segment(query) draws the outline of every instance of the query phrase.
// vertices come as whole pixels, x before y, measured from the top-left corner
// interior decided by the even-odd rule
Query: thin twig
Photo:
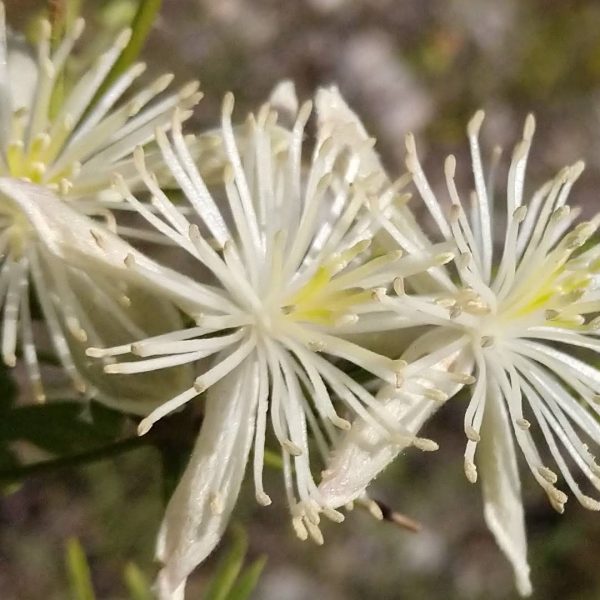
[[[151,440],[146,436],[139,437],[135,436],[108,445],[75,455],[62,457],[57,458],[2,470],[0,470],[0,481],[5,482],[15,482],[23,479],[27,477],[40,475],[57,470],[95,462],[131,451],[144,446],[151,445]]]
[[[378,500],[373,500],[377,505],[380,508],[383,519],[411,532],[418,533],[422,528],[422,524],[403,514],[394,510],[382,501]]]

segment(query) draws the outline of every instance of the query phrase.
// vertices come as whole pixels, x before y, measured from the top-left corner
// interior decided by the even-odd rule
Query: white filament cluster
[[[336,130],[320,132],[307,171],[302,167],[304,130],[312,108],[308,102],[299,109],[286,150],[273,152],[272,125],[277,117],[268,104],[246,123],[251,132],[243,149],[238,148],[231,123],[233,96],[225,96],[221,125],[227,160],[221,189],[210,191],[197,170],[182,135],[180,121],[176,114],[170,136],[158,131],[157,140],[167,164],[195,214],[172,202],[160,189],[153,174],[148,171],[142,150],[136,152],[136,164],[152,196],[153,212],[130,192],[121,177],[117,185],[128,202],[153,226],[209,269],[208,283],[197,283],[193,297],[189,295],[185,310],[196,319],[197,326],[110,349],[89,349],[93,356],[135,355],[136,360],[108,365],[107,373],[143,372],[210,358],[207,369],[198,376],[194,386],[168,401],[140,422],[140,433],[146,433],[153,423],[206,390],[210,407],[211,395],[223,382],[248,381],[243,387],[244,401],[251,407],[247,425],[254,433],[254,477],[258,502],[270,504],[262,482],[263,458],[268,412],[274,433],[282,449],[285,485],[296,531],[302,539],[310,535],[320,543],[319,512],[339,521],[342,515],[323,506],[310,469],[308,430],[325,455],[335,438],[335,428],[346,430],[351,424],[334,404],[334,398],[341,400],[344,412],[367,422],[391,442],[415,445],[428,450],[438,446],[399,428],[380,402],[337,363],[346,361],[395,387],[402,384],[404,363],[375,353],[344,337],[350,333],[389,330],[396,316],[382,310],[376,297],[394,274],[414,275],[451,258],[436,247],[416,259],[396,251],[384,255],[372,256],[367,197],[371,184],[368,176],[360,175],[361,153],[336,139]],[[131,259],[125,260],[129,268],[164,287],[167,283],[161,273],[149,271]],[[210,490],[213,512],[225,502],[229,511],[235,498],[225,498],[220,483]],[[223,423],[223,436],[242,434]]]
[[[19,345],[35,398],[40,401],[44,398],[30,305],[31,287],[35,292],[57,359],[79,392],[92,390],[82,377],[72,346],[107,340],[95,330],[78,295],[88,288],[95,291],[89,294],[112,311],[131,335],[142,335],[143,331],[127,315],[127,297],[122,285],[90,277],[69,267],[61,256],[48,252],[41,234],[32,223],[25,207],[41,207],[49,190],[71,201],[67,210],[54,199],[48,200],[46,210],[54,212],[47,220],[60,219],[68,210],[102,216],[113,229],[117,226],[100,193],[109,191],[114,173],[121,173],[133,185],[137,178],[132,155],[133,148],[153,141],[155,127],[168,125],[173,111],[178,105],[186,113],[200,98],[195,81],[177,92],[162,94],[170,84],[173,75],[165,75],[133,95],[129,91],[145,69],[143,64],[133,65],[102,91],[106,79],[132,34],[125,30],[109,49],[96,60],[71,88],[65,75],[69,68],[73,48],[83,31],[84,22],[79,18],[55,49],[51,50],[51,26],[42,20],[36,60],[13,49],[12,38],[7,38],[4,5],[0,2],[0,176],[5,182],[0,197],[0,307],[2,314],[0,341],[2,359],[9,367],[16,364]],[[14,72],[16,57],[20,59],[17,66],[24,73]],[[37,184],[36,188],[14,182]]]
[[[4,7],[0,2],[0,174],[41,184],[72,198],[108,189],[113,172],[122,172],[128,177],[136,176],[130,158],[134,147],[145,144],[153,139],[155,128],[167,124],[176,105],[188,110],[199,100],[198,85],[195,81],[176,92],[161,96],[174,78],[168,73],[123,101],[146,67],[141,63],[134,64],[104,90],[103,86],[113,66],[130,39],[131,33],[128,29],[117,37],[112,46],[95,61],[70,89],[63,91],[63,75],[68,68],[73,48],[85,28],[83,19],[78,19],[55,50],[51,50],[51,24],[43,20],[35,61],[33,90],[24,91],[9,71],[11,60],[6,30]]]
[[[472,357],[476,379],[465,415],[465,433],[468,439],[465,455],[465,471],[469,481],[476,481],[475,452],[480,439],[488,401],[493,397],[501,399],[516,440],[536,481],[545,489],[553,506],[561,513],[567,496],[555,486],[559,478],[540,456],[534,434],[544,440],[569,489],[587,509],[600,510],[600,503],[581,492],[563,452],[600,491],[600,469],[582,437],[600,443],[599,411],[600,371],[558,347],[585,348],[596,354],[600,349],[597,337],[600,300],[596,277],[600,265],[598,248],[578,252],[597,229],[600,217],[572,226],[578,213],[566,204],[570,188],[584,168],[581,162],[564,169],[534,193],[529,202],[524,199],[524,174],[534,128],[533,116],[527,117],[522,141],[515,148],[508,176],[504,234],[499,236],[500,229],[482,164],[478,139],[483,113],[478,112],[468,126],[475,186],[467,208],[454,183],[455,159],[450,155],[444,167],[451,204],[447,215],[433,193],[419,164],[413,138],[407,137],[407,165],[420,194],[444,239],[457,245],[456,278],[447,267],[430,271],[442,288],[439,292],[425,295],[408,292],[401,278],[395,281],[396,296],[381,296],[381,303],[418,325],[431,325],[437,333],[439,351],[451,355],[458,350]],[[392,206],[383,225],[402,247],[407,245],[402,219],[394,218]],[[502,250],[496,256],[494,244]]]

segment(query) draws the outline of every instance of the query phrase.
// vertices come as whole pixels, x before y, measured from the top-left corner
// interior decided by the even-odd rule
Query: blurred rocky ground
[[[590,0],[402,0],[165,0],[162,15],[144,53],[153,73],[171,69],[181,81],[198,76],[206,96],[198,108],[194,125],[207,128],[217,122],[221,96],[229,89],[235,92],[239,117],[263,101],[280,78],[292,78],[305,99],[319,85],[336,83],[367,125],[391,173],[402,173],[405,132],[414,131],[432,183],[442,184],[444,155],[450,152],[464,158],[462,174],[469,178],[464,129],[473,111],[484,107],[489,117],[482,136],[488,149],[500,143],[509,155],[528,111],[536,113],[538,127],[529,167],[528,191],[553,175],[563,165],[582,158],[588,166],[572,196],[590,214],[597,210],[600,170],[600,3]],[[249,485],[236,517],[249,528],[252,555],[267,553],[269,561],[255,598],[263,600],[401,600],[505,599],[514,597],[511,571],[484,526],[479,488],[466,483],[461,463],[465,441],[460,434],[464,407],[452,401],[427,428],[426,435],[439,441],[441,449],[434,455],[410,451],[377,481],[372,494],[424,524],[421,534],[409,534],[356,509],[342,525],[325,525],[326,545],[320,548],[295,540],[282,501],[267,509],[257,508]],[[139,450],[125,458],[27,481],[17,492],[0,500],[0,597],[4,600],[62,600],[68,597],[61,556],[67,536],[79,536],[89,556],[100,599],[125,598],[119,577],[126,560],[135,560],[147,574],[153,573],[152,547],[161,512],[159,470],[152,450]],[[564,516],[556,515],[531,477],[524,478],[535,598],[592,599],[600,598],[600,519],[571,501]],[[39,0],[6,0],[9,23],[22,24],[44,4]],[[202,566],[190,585],[190,598],[200,598],[202,588],[219,555]],[[86,0],[85,9],[94,23],[108,2]],[[268,483],[274,499],[281,488],[280,473],[272,471]]]

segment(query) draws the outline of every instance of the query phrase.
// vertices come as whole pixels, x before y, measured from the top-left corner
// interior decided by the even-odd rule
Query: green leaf
[[[0,482],[16,482],[33,475],[37,475],[52,472],[62,468],[73,467],[86,464],[120,455],[126,452],[151,444],[149,436],[140,437],[136,436],[116,441],[110,444],[85,452],[63,456],[55,459],[42,461],[18,466],[14,468],[0,469]]]
[[[233,544],[231,549],[220,562],[205,595],[203,600],[227,600],[231,591],[242,568],[248,546],[247,536],[241,527],[233,527]]]
[[[65,454],[93,448],[110,441],[111,437],[90,423],[83,420],[81,416],[83,405],[78,402],[52,402],[54,403],[18,407],[6,412],[0,419],[0,440],[8,441],[25,440],[48,452],[55,454]]]
[[[129,563],[125,566],[123,577],[131,600],[154,600],[154,595],[151,589],[151,585],[145,576],[137,566],[133,563]]]
[[[132,35],[130,40],[115,63],[105,80],[92,103],[93,105],[116,79],[128,69],[137,59],[154,24],[156,16],[160,9],[163,0],[139,0],[139,5],[131,26],[132,30]]]
[[[256,587],[259,579],[266,564],[267,560],[267,556],[262,556],[243,571],[232,590],[227,596],[227,600],[247,600],[250,596]]]
[[[71,592],[73,600],[95,600],[95,596],[93,588],[89,566],[82,547],[77,539],[71,538],[67,543],[66,563]]]
[[[93,425],[98,432],[110,438],[115,438],[122,433],[125,421],[125,417],[123,413],[108,407],[92,399],[90,403],[90,412]]]

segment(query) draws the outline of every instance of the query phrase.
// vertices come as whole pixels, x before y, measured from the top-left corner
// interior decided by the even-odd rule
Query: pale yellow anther
[[[454,381],[463,385],[471,385],[475,383],[476,379],[473,375],[466,373],[448,371],[446,374],[448,376]]]
[[[450,179],[454,179],[455,175],[456,167],[456,159],[454,155],[448,155],[445,160],[444,165],[444,170],[446,178]]]
[[[465,429],[465,434],[468,439],[473,442],[478,443],[482,440],[481,439],[479,432],[471,426],[466,426]]]
[[[426,438],[415,438],[412,444],[415,448],[425,452],[433,452],[439,450],[439,445],[433,440]]]
[[[527,206],[523,205],[521,205],[514,210],[513,214],[513,218],[517,223],[521,223],[525,218],[527,214]]]
[[[481,126],[485,117],[485,114],[483,110],[478,110],[469,122],[467,128],[467,132],[469,137],[478,137]]]
[[[300,456],[303,450],[290,440],[286,439],[282,441],[282,445],[283,449],[293,456]]]
[[[405,293],[404,279],[400,277],[398,277],[394,279],[393,283],[393,287],[395,292],[398,296],[402,296],[406,294]]]
[[[478,476],[477,469],[474,463],[470,459],[465,459],[464,464],[464,471],[467,478],[470,483],[476,483]]]
[[[326,347],[324,342],[319,340],[312,340],[307,343],[307,346],[311,351],[316,352],[324,352]]]
[[[448,394],[437,388],[428,388],[424,390],[423,395],[426,398],[438,403],[445,403],[448,399]]]
[[[223,513],[224,507],[222,497],[219,492],[214,492],[210,498],[210,508],[213,515],[217,516]]]
[[[292,520],[292,525],[297,536],[300,540],[305,541],[308,539],[308,532],[301,517],[294,517]]]
[[[255,496],[257,503],[261,505],[262,506],[268,506],[272,504],[272,500],[269,495],[263,492],[257,492]]]
[[[600,511],[600,502],[597,500],[590,497],[586,495],[581,495],[578,499],[584,508],[593,511]]]
[[[558,477],[554,471],[544,466],[538,467],[538,473],[549,483],[554,485],[558,481]]]
[[[331,508],[327,507],[322,508],[323,515],[333,522],[340,523],[345,520],[345,516],[340,512]]]
[[[525,121],[523,133],[523,139],[530,142],[535,132],[535,116],[531,113],[529,113],[526,118]]]

